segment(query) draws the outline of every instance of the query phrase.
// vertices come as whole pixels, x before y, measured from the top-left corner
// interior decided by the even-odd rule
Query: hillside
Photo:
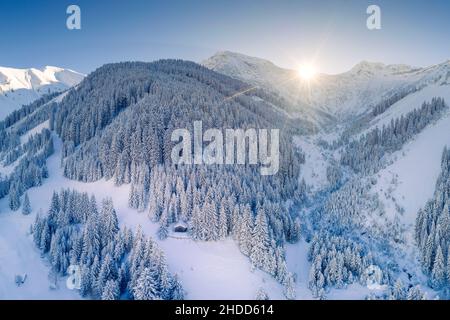
[[[2,147],[3,173],[8,175],[4,181],[9,193],[1,202],[2,211],[9,216],[8,223],[15,223],[8,211],[17,211],[28,193],[34,211],[41,207],[45,213],[49,203],[55,203],[53,194],[63,188],[70,188],[96,195],[101,199],[112,195],[120,230],[129,227],[135,232],[141,224],[144,234],[160,242],[171,271],[176,272],[187,290],[186,295],[193,298],[240,296],[247,299],[254,297],[261,286],[274,297],[281,298],[284,286],[294,287],[292,276],[287,270],[284,245],[298,240],[298,223],[288,205],[301,191],[297,182],[301,153],[290,148],[290,139],[297,130],[295,121],[276,111],[264,100],[244,95],[232,100],[228,98],[248,85],[190,62],[165,60],[152,63],[127,63],[106,65],[93,73],[62,97],[56,97],[36,105],[32,113],[20,111],[16,117],[10,117],[4,130],[8,137]],[[258,165],[198,166],[173,166],[170,159],[173,143],[170,139],[170,132],[176,128],[191,128],[194,121],[202,121],[204,128],[280,128],[280,173],[274,176],[261,176]],[[53,219],[45,214],[33,226],[33,237],[44,257],[48,254],[53,268],[62,268],[58,276],[63,277],[67,260],[74,248],[66,246],[56,249],[57,244],[47,238],[59,239],[63,230],[72,230],[65,235],[70,243],[90,240],[80,236],[76,226],[84,222],[88,227],[91,220],[83,221],[69,207],[59,215],[76,215],[67,220]],[[178,239],[171,231],[179,221],[191,226],[189,237]],[[40,163],[42,168],[38,180],[28,181],[28,161]],[[104,294],[97,287],[88,289],[88,297],[99,298]],[[227,277],[219,272],[211,272],[207,278],[202,270],[210,270],[219,268],[233,279]],[[233,285],[246,280],[246,288],[238,293]],[[103,254],[96,257],[102,265],[110,265],[109,260]],[[125,297],[137,298],[135,291],[124,288]],[[21,257],[14,256],[8,266],[19,266]],[[184,260],[182,252],[197,258],[191,262]],[[92,251],[92,259],[84,266],[90,270],[95,267]],[[211,283],[223,286],[223,290],[214,292]],[[9,245],[15,240],[8,234],[4,240]],[[178,284],[170,274],[169,286]],[[120,269],[120,260],[114,260],[115,268]],[[253,238],[254,224],[257,229],[258,238]],[[40,154],[42,143],[46,146],[45,153]],[[119,281],[112,275],[110,281]],[[16,271],[7,270],[9,276]],[[260,244],[252,249],[254,242]],[[55,131],[48,136],[49,129]],[[57,160],[60,154],[63,162]]]
[[[448,133],[450,125],[448,63],[421,69],[405,66],[362,63],[345,74],[333,76],[320,75],[321,90],[332,90],[319,101],[325,105],[314,115],[327,123],[322,130],[313,131],[284,104],[290,97],[271,87],[271,82],[291,74],[268,62],[223,52],[212,60],[215,64],[225,63],[220,73],[191,62],[176,60],[163,60],[151,63],[122,63],[105,65],[88,76],[78,85],[63,94],[48,95],[6,117],[0,128],[0,245],[7,253],[0,265],[0,295],[15,297],[72,298],[79,296],[65,289],[66,268],[73,263],[82,265],[85,282],[79,294],[85,298],[125,298],[250,299],[268,294],[271,299],[362,299],[366,298],[397,299],[446,298],[442,267],[447,265],[446,233],[435,227],[438,222],[445,226],[445,203],[450,204],[446,190]],[[274,176],[260,175],[261,163],[240,165],[185,165],[172,163],[172,130],[184,128],[193,133],[194,121],[202,121],[203,129],[256,128],[280,128],[280,168]],[[48,290],[45,270],[52,270],[60,289]],[[30,277],[23,287],[13,284],[14,275],[25,273]],[[338,109],[325,103],[336,94],[344,100]],[[371,101],[360,113],[353,110],[363,97]],[[159,285],[149,296],[143,295],[153,282]],[[30,199],[31,215],[21,215],[28,203]],[[326,82],[333,77],[340,80],[336,87]],[[176,226],[187,227],[187,233],[174,232]],[[257,79],[258,84],[242,82],[245,77]],[[260,76],[263,68],[271,79]]]

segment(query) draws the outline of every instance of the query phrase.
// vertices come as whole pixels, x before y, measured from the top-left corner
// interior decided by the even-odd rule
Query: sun
[[[317,75],[317,71],[314,65],[310,64],[302,64],[298,69],[298,71],[297,71],[300,78],[306,81],[310,81],[311,80]]]

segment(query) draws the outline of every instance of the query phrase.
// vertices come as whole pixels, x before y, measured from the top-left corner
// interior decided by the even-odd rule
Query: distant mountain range
[[[79,83],[84,77],[84,75],[75,71],[56,67],[47,66],[42,69],[37,69],[33,68],[27,69],[20,69],[0,67],[0,120],[4,118],[6,115],[24,105],[32,102],[45,94],[51,93],[67,89]]]
[[[314,123],[322,123],[329,117],[335,117],[343,119],[368,112],[378,103],[403,90],[415,91],[432,84],[450,84],[450,60],[440,64],[424,68],[420,68],[404,65],[388,65],[364,61],[358,64],[347,72],[335,75],[319,74],[309,83],[305,83],[298,75],[296,70],[283,69],[266,60],[228,51],[222,51],[202,62],[205,67],[261,88],[276,94],[286,99],[288,106],[285,106],[293,116],[304,117]],[[324,113],[328,117],[323,117]]]

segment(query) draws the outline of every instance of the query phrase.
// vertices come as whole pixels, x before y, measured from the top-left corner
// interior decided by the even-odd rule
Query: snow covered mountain
[[[281,68],[269,61],[263,59],[247,56],[242,54],[225,51],[217,54],[202,62],[205,67],[252,85],[256,89],[261,89],[281,98],[277,103],[276,107],[280,108],[288,112],[291,116],[301,118],[316,124],[321,123],[327,118],[316,109],[312,108],[309,101],[303,96],[305,88],[302,88],[302,84],[296,71]]]
[[[295,142],[305,153],[305,163],[302,167],[301,176],[307,183],[314,204],[300,220],[310,221],[319,238],[311,244],[314,251],[308,281],[314,296],[331,298],[356,297],[366,294],[397,299],[418,299],[435,297],[437,291],[446,286],[443,268],[450,265],[450,259],[444,264],[447,232],[433,231],[437,224],[442,224],[447,231],[447,223],[431,219],[443,218],[450,203],[448,199],[442,201],[448,169],[446,151],[449,147],[450,114],[448,106],[450,99],[450,60],[434,66],[419,68],[403,65],[388,65],[363,61],[347,72],[335,75],[320,74],[306,87],[293,70],[282,69],[267,61],[229,52],[221,52],[204,62],[205,66],[284,97],[297,107],[298,116],[305,115],[305,108],[323,111],[313,122],[325,114],[330,116],[325,128],[314,134],[297,137]],[[329,258],[330,252],[318,253],[324,248],[341,245],[350,239],[377,258],[371,262],[382,270],[381,275],[395,278],[394,290],[358,288],[347,289],[347,293],[323,290],[323,279],[329,277],[328,273],[336,258]],[[342,287],[343,274],[325,281],[338,288]],[[431,200],[439,203],[435,209],[429,209],[436,203],[428,204]],[[333,239],[328,239],[330,234],[340,235]],[[291,116],[297,114],[290,109]]]
[[[418,68],[405,65],[388,65],[363,61],[347,72],[335,75],[319,74],[308,84],[299,78],[297,71],[281,68],[266,60],[247,56],[242,54],[225,51],[216,54],[202,63],[206,67],[280,95],[286,99],[294,107],[289,110],[292,115],[305,116],[310,120],[317,123],[323,123],[323,116],[326,115],[343,119],[369,112],[375,105],[393,95],[406,90],[416,90],[433,84],[438,85],[450,83],[450,60],[438,65],[425,68]]]
[[[68,69],[64,69],[56,67],[47,66],[42,69],[37,69],[33,68],[27,69],[19,69],[0,67],[0,120],[13,111],[24,105],[29,104],[43,95],[67,89],[79,83],[84,77],[84,75]]]
[[[58,96],[42,99],[7,118],[0,130],[0,252],[0,298],[78,298],[77,292],[65,289],[65,268],[70,260],[82,262],[87,284],[81,291],[85,297],[117,298],[117,286],[123,297],[136,298],[148,279],[141,279],[138,267],[145,252],[155,254],[160,264],[153,276],[166,289],[156,297],[169,299],[181,295],[181,281],[187,299],[216,299],[291,298],[362,299],[366,298],[395,299],[446,298],[444,289],[450,287],[444,267],[450,267],[448,244],[450,225],[446,212],[450,204],[448,197],[449,153],[450,103],[449,62],[426,68],[363,62],[342,75],[318,75],[308,98],[294,71],[282,69],[267,61],[227,52],[216,55],[204,64],[213,71],[191,62],[166,60],[150,63],[125,63],[105,65],[84,79],[81,84]],[[280,175],[263,179],[253,168],[174,167],[170,165],[172,129],[192,127],[192,121],[203,120],[204,127],[281,128],[281,151]],[[306,124],[293,116],[309,116],[309,121],[328,125],[324,129],[304,134],[300,127]],[[98,207],[99,218],[88,201],[90,194],[100,200],[111,197],[116,213],[108,200]],[[133,263],[120,264],[120,258],[133,242]],[[49,290],[47,275],[49,262],[57,272]],[[12,279],[17,275],[28,275],[28,280],[18,287]],[[156,249],[144,248],[142,234],[155,240],[150,245]],[[174,226],[190,226],[187,233],[176,233]],[[248,84],[259,87],[252,91]]]
[[[233,100],[229,96],[246,88],[246,84],[191,62],[170,60],[149,63],[124,63],[105,65],[86,77],[78,86],[59,96],[14,113],[0,128],[0,248],[6,255],[0,255],[0,297],[55,298],[55,291],[48,290],[44,263],[39,254],[58,262],[56,278],[64,277],[70,260],[79,259],[58,244],[83,242],[83,268],[89,270],[99,263],[101,270],[113,270],[108,274],[93,272],[93,277],[110,281],[111,290],[98,286],[94,278],[81,292],[82,296],[99,298],[123,296],[140,300],[138,285],[148,285],[139,278],[143,267],[159,265],[151,274],[164,290],[155,290],[155,298],[172,299],[182,291],[173,273],[177,273],[186,291],[187,298],[254,298],[262,286],[274,298],[282,299],[284,278],[293,291],[293,276],[288,272],[282,248],[275,243],[296,240],[299,226],[290,212],[281,209],[296,191],[301,154],[294,151],[290,142],[294,122],[262,100],[246,95]],[[222,127],[280,128],[280,175],[266,178],[260,175],[255,166],[180,167],[181,172],[171,163],[172,131],[177,128],[190,128],[198,120],[203,120],[203,127]],[[246,218],[240,224],[239,202],[265,201],[271,218],[279,227],[269,234],[265,212],[259,209],[258,239],[251,240],[255,207],[241,206]],[[81,199],[87,197],[61,188],[69,188],[96,196],[98,200],[111,197],[117,212],[111,209],[111,201],[106,218],[103,204],[89,214],[77,204],[94,207]],[[175,233],[174,226],[178,223],[190,224],[191,219],[196,227],[188,233]],[[103,248],[96,246],[97,230],[103,230],[105,218],[112,232],[98,242]],[[258,270],[252,271],[249,255],[250,241],[260,244],[252,255]],[[23,286],[14,285],[15,274],[29,276]],[[23,215],[17,212],[20,205],[30,202],[32,210]],[[241,239],[240,244],[231,239],[228,221]],[[36,220],[36,215],[41,208],[43,212],[56,211],[57,220],[46,214]],[[74,295],[60,285],[60,298]],[[138,226],[142,226],[142,234],[156,240],[141,239]],[[74,213],[78,211],[91,216],[88,220]],[[91,229],[80,233],[80,223]],[[34,225],[32,237],[28,234],[30,222]],[[159,210],[170,202],[171,210]],[[154,243],[158,243],[165,252],[164,256]],[[133,254],[119,251],[132,248]],[[220,206],[222,210],[221,219],[217,220]],[[152,263],[145,261],[150,254]],[[132,230],[122,236],[125,229]],[[119,238],[121,243],[111,243]],[[120,281],[116,274],[123,274]],[[134,260],[123,262],[121,258]]]

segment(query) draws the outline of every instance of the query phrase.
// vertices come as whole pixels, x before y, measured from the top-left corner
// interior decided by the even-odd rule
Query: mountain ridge
[[[34,209],[48,207],[54,190],[71,187],[79,191],[93,193],[99,199],[112,196],[119,213],[121,227],[142,225],[145,233],[154,237],[167,254],[170,268],[179,274],[189,298],[218,297],[252,297],[260,286],[275,298],[308,298],[344,298],[349,295],[363,299],[374,294],[366,284],[366,270],[378,268],[383,275],[379,297],[389,297],[393,288],[401,287],[410,296],[410,288],[417,288],[416,296],[422,296],[422,291],[435,295],[421,271],[413,236],[416,213],[433,194],[443,148],[449,144],[448,131],[450,119],[447,107],[433,97],[450,101],[446,77],[447,63],[432,67],[431,71],[411,69],[410,73],[425,86],[385,102],[378,112],[361,119],[356,114],[345,123],[335,119],[333,131],[298,133],[290,128],[302,125],[276,110],[281,99],[274,99],[263,90],[248,90],[249,84],[191,62],[171,59],[151,63],[131,62],[104,65],[87,77],[82,83],[45,103],[18,113],[0,136],[5,141],[0,173],[10,177],[2,195],[9,197],[0,201],[2,226],[10,224],[23,235],[37,212],[32,213],[26,224],[9,213],[19,208],[22,194],[28,192]],[[281,128],[280,154],[282,162],[280,175],[262,179],[252,167],[175,167],[170,165],[172,148],[171,133],[176,128],[188,128],[200,118],[204,128]],[[7,254],[8,260],[0,275],[5,279],[13,278],[18,265],[29,265],[11,249]],[[28,245],[27,251],[35,260],[38,272],[25,269],[28,275],[43,283],[45,270],[35,249]],[[27,165],[27,156],[49,141],[55,141],[54,148],[47,148],[46,158],[36,158],[38,165]],[[391,89],[385,84],[380,89],[373,85],[361,88],[370,104],[375,94],[389,95]],[[2,230],[4,243],[25,246],[27,239]],[[180,238],[172,228],[180,221],[192,227],[188,236]],[[348,73],[334,89],[345,89],[355,76]],[[252,222],[269,229],[256,238],[250,226]],[[209,271],[223,261],[232,261],[220,275]],[[384,66],[364,62],[358,70],[371,71]],[[347,134],[341,130],[353,121],[363,123]],[[14,284],[3,280],[0,291],[5,296]],[[70,248],[61,248],[62,259],[67,259]],[[29,171],[41,179],[25,180]],[[326,266],[337,265],[334,278]],[[250,248],[260,243],[265,245],[255,253]],[[371,79],[370,72],[355,77]],[[393,282],[397,279],[404,281],[406,288]],[[395,72],[409,68],[391,67]],[[237,243],[229,241],[227,236],[235,237]],[[276,69],[275,65],[267,62],[266,67]],[[237,63],[252,68],[238,58]],[[399,255],[390,255],[396,249]]]
[[[53,66],[46,66],[40,69],[36,68],[27,68],[23,69],[6,67],[0,67],[0,120],[4,118],[6,115],[22,106],[32,102],[46,94],[65,90],[79,83],[85,76],[85,75],[72,70]]]
[[[296,71],[279,67],[267,60],[228,51],[222,51],[201,62],[205,67],[264,89],[285,98],[289,103],[291,108],[298,117],[304,116],[314,123],[320,125],[324,122],[319,112],[326,114],[331,117],[347,119],[353,116],[369,112],[378,103],[396,93],[413,88],[418,90],[432,84],[443,85],[449,84],[450,74],[450,61],[422,68],[400,64],[386,64],[378,62],[362,61],[346,72],[338,74],[317,74],[315,78],[308,82],[301,79]]]

